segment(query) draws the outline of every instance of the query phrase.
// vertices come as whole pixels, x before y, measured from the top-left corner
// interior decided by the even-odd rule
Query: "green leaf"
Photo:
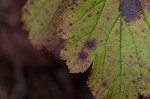
[[[62,59],[67,60],[66,64],[67,64],[70,72],[73,73],[83,72],[87,70],[90,65],[92,64],[91,76],[89,78],[88,84],[95,98],[96,99],[131,99],[138,99],[139,94],[145,97],[150,97],[150,8],[150,0],[78,0],[76,3],[64,11],[61,16],[61,21],[58,30],[58,34],[61,38],[66,39],[61,50],[60,55]]]
[[[26,27],[29,32],[29,38],[32,44],[36,47],[40,49],[44,47],[45,47],[50,50],[54,48],[59,42],[59,38],[56,35],[56,27],[58,26],[59,16],[61,12],[62,9],[67,5],[68,1],[56,0],[28,0],[28,1],[24,7],[23,10],[23,14],[22,19],[24,22]]]

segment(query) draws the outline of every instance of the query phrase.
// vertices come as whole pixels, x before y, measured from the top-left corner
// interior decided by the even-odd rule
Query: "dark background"
[[[21,21],[21,10],[26,1],[27,0],[0,0],[0,99],[93,99],[89,90],[86,85],[87,78],[90,73],[90,69],[84,73],[82,74],[70,74],[65,63],[65,61],[60,60],[59,55],[59,50],[60,46],[57,47],[54,51],[50,52],[45,49],[41,50],[36,50],[38,49],[33,48],[28,39],[28,34],[23,28],[23,24]]]

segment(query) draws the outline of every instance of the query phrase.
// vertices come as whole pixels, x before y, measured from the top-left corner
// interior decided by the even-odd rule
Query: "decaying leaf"
[[[28,1],[24,7],[23,10],[23,15],[22,19],[24,22],[27,29],[30,33],[29,34],[29,38],[32,44],[36,47],[40,49],[44,47],[45,47],[49,50],[53,49],[59,42],[59,38],[56,35],[56,27],[58,26],[59,16],[61,12],[69,3],[67,0],[66,1],[62,0],[28,0]]]
[[[60,55],[62,59],[67,60],[67,64],[71,73],[83,72],[92,64],[91,76],[89,78],[88,84],[95,98],[96,99],[138,99],[139,94],[145,97],[150,97],[150,0],[76,0],[76,4],[75,4],[68,8],[62,13],[61,17],[61,21],[58,30],[58,34],[61,38],[66,39],[61,51]]]

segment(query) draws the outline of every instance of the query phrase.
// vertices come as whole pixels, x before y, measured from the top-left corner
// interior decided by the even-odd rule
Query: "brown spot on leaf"
[[[137,82],[135,80],[131,80],[133,81],[131,82],[135,84]]]

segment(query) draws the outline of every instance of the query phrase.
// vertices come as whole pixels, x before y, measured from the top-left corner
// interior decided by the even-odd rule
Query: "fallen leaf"
[[[89,78],[88,85],[90,88],[95,99],[138,99],[139,94],[145,97],[150,97],[150,1],[148,0],[76,0],[76,3],[64,11],[61,16],[61,21],[57,31],[60,37],[66,40],[62,47],[60,54],[61,58],[68,61],[66,63],[71,73],[77,73],[86,71],[92,63],[92,67],[91,74]]]

